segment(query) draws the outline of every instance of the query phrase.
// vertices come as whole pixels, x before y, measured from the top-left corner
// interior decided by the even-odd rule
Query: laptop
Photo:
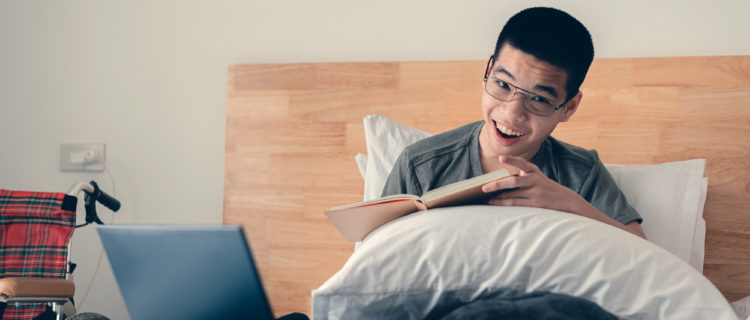
[[[168,319],[274,319],[249,247],[241,227],[225,225],[207,226],[161,225],[108,225],[96,226],[130,316],[135,320]]]

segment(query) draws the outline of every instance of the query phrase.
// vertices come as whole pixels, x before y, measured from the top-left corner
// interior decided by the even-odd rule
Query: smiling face
[[[482,97],[482,109],[485,122],[480,135],[480,148],[483,161],[498,161],[498,157],[502,155],[514,155],[529,160],[537,153],[541,144],[551,133],[559,122],[567,121],[575,111],[581,98],[580,92],[564,106],[547,117],[541,116],[528,112],[524,107],[524,97],[519,93],[510,101],[501,101],[491,96],[485,91]],[[556,105],[563,103],[566,99],[566,91],[567,71],[538,59],[506,43],[501,50],[489,72],[488,76],[497,78],[524,90],[526,94],[534,94],[548,98]]]

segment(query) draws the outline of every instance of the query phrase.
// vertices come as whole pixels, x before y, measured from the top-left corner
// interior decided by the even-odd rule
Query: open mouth
[[[508,139],[519,138],[527,134],[524,133],[516,130],[505,126],[499,123],[495,122],[496,128],[499,133],[503,138]]]

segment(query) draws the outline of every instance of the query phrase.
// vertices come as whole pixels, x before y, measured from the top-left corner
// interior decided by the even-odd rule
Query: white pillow
[[[355,162],[358,168],[360,174],[363,179],[365,179],[366,175],[367,158],[367,154],[359,153],[358,152],[355,156]]]
[[[702,217],[703,207],[706,195],[706,183],[703,178],[705,163],[704,159],[691,160],[651,165],[626,166],[620,165],[606,165],[631,205],[640,213],[644,220],[643,229],[648,239],[676,255],[700,271],[703,269],[705,234],[705,222]],[[379,198],[391,168],[400,153],[406,146],[431,135],[425,131],[401,125],[381,115],[369,115],[364,118],[364,127],[368,153],[365,162],[361,153],[357,163],[361,172],[365,172],[365,187],[364,200]]]
[[[644,220],[641,225],[648,240],[671,252],[702,272],[703,266],[705,235],[705,221],[702,217],[707,181],[703,177],[705,165],[704,158],[685,161],[673,162],[650,165],[635,165],[631,166],[615,165],[606,165],[617,184],[623,192],[631,205],[640,213]]]
[[[383,116],[377,115],[368,115],[363,118],[367,150],[366,173],[364,177],[365,181],[364,200],[369,200],[379,198],[388,176],[391,169],[401,151],[407,146],[419,140],[432,135],[427,132],[407,126],[403,126]]]
[[[314,319],[396,318],[423,318],[437,307],[475,300],[499,291],[510,289],[526,292],[543,291],[567,294],[594,302],[618,317],[640,319],[736,319],[733,310],[719,291],[702,274],[662,248],[614,227],[575,215],[545,209],[521,207],[464,206],[435,209],[408,215],[382,226],[370,234],[339,271],[313,292],[312,312]]]

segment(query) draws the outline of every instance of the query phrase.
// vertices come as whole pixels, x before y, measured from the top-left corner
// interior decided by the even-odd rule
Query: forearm
[[[646,237],[638,223],[636,222],[625,225],[613,219],[597,209],[597,208],[577,194],[575,194],[576,200],[570,203],[570,207],[565,210],[563,210],[568,212],[589,218],[605,223],[623,230],[627,231],[640,237],[646,240]]]

